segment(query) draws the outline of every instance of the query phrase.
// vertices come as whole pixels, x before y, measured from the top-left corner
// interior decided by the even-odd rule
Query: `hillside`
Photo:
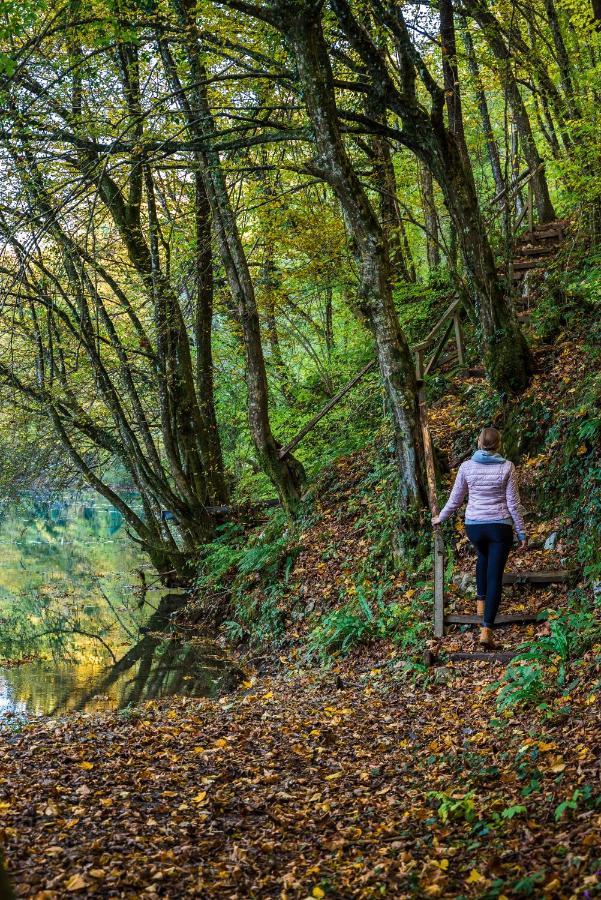
[[[598,590],[599,466],[599,349],[595,267],[586,262],[561,275],[563,305],[554,300],[555,332],[537,335],[537,328],[552,321],[546,293],[531,318],[537,371],[526,394],[502,412],[506,434],[514,440],[532,544],[558,533],[552,550],[533,547],[508,568],[578,569],[577,584],[507,590],[503,611],[541,610],[540,624],[503,629],[503,648],[523,648],[511,665],[469,660],[444,663],[444,653],[473,646],[471,629],[453,627],[436,648],[431,638],[431,584],[427,534],[413,549],[414,567],[395,536],[394,496],[385,434],[324,471],[297,527],[282,533],[278,513],[242,546],[221,541],[207,557],[203,578],[206,591],[208,563],[230,587],[225,633],[248,649],[247,681],[220,702],[178,699],[154,702],[122,715],[77,716],[31,724],[2,744],[4,832],[12,868],[20,870],[19,895],[48,899],[64,896],[158,896],[403,897],[594,897],[600,892],[601,615]],[[438,445],[455,461],[465,453],[483,415],[498,422],[502,407],[480,379],[449,370],[430,386],[432,426]],[[469,611],[473,602],[468,575],[474,565],[460,524],[447,527],[449,610]],[[420,660],[426,646],[443,655],[437,667],[427,669]],[[119,839],[107,840],[103,826],[108,812],[120,825]],[[237,572],[227,571],[228,554],[236,555]]]

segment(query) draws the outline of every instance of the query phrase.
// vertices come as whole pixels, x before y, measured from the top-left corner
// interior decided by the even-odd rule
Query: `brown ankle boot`
[[[492,629],[483,626],[481,629],[479,639],[479,644],[484,648],[488,650],[493,650],[497,648],[493,640],[492,635]]]
[[[485,601],[482,599],[477,598],[477,616],[479,617],[483,617],[485,613]]]

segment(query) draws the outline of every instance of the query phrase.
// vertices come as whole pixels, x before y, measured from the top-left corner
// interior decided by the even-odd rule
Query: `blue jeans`
[[[476,577],[478,597],[485,599],[485,611],[483,623],[485,627],[492,627],[494,623],[500,604],[504,569],[513,541],[513,528],[507,524],[489,524],[483,523],[466,525],[466,533],[477,552]]]

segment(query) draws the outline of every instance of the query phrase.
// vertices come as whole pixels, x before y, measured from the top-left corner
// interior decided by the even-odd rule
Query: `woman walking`
[[[438,516],[432,517],[432,524],[439,524],[451,517],[459,508],[468,493],[468,502],[465,515],[466,534],[477,551],[476,577],[477,587],[477,614],[483,618],[479,642],[488,648],[493,649],[492,630],[500,604],[504,569],[513,541],[513,524],[520,542],[520,549],[527,548],[527,542],[514,465],[498,453],[501,442],[500,432],[494,428],[484,428],[479,437],[477,450],[470,459],[461,465],[448,501]]]

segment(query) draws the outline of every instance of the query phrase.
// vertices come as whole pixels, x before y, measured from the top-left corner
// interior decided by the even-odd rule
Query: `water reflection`
[[[127,707],[145,700],[175,695],[200,696],[214,696],[235,689],[243,675],[218,648],[208,643],[188,643],[175,639],[167,640],[145,637],[113,666],[99,666],[86,660],[75,662],[36,661],[0,670],[0,719],[8,722],[36,715],[55,715],[71,710],[97,711]]]
[[[81,496],[31,502],[25,507],[9,506],[0,511],[0,659],[14,662],[32,658],[21,665],[0,665],[0,719],[29,714],[56,714],[73,708],[90,710],[126,706],[146,699],[175,693],[207,697],[234,687],[242,675],[215,644],[185,642],[159,632],[169,632],[170,617],[182,602],[182,595],[165,592],[147,569],[144,586],[137,573],[148,564],[127,535],[119,512],[111,507],[95,505],[93,497]]]

